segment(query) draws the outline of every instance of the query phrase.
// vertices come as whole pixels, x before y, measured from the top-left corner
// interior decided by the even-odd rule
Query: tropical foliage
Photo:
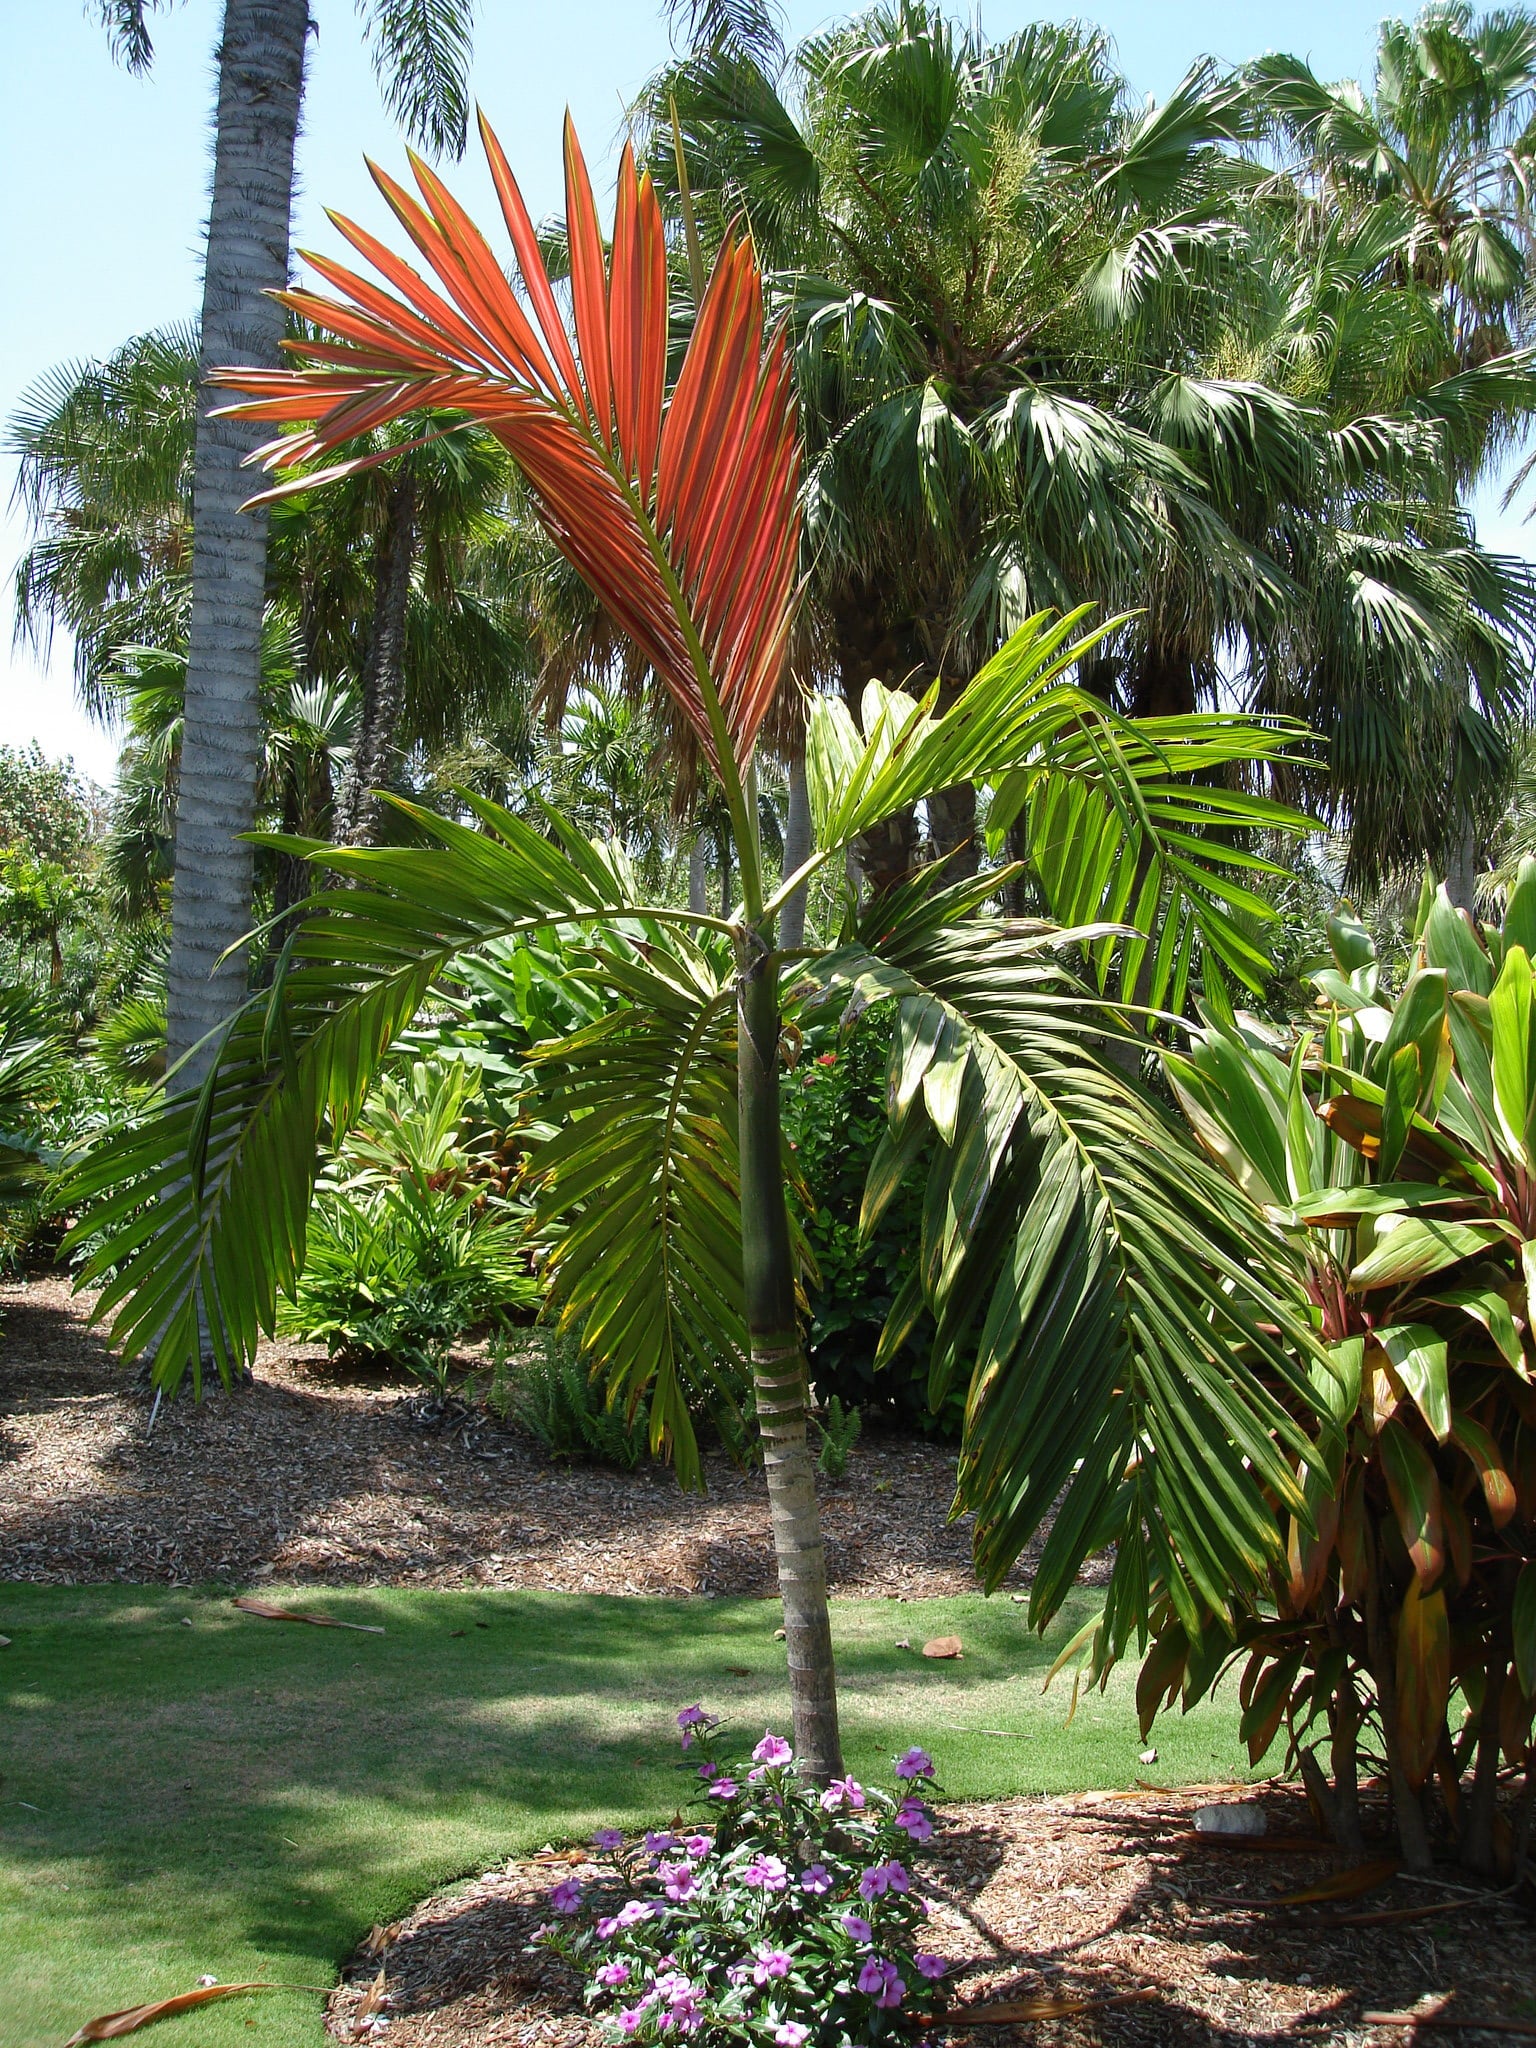
[[[1500,1758],[1518,1764],[1530,1743],[1536,1672],[1536,1413],[1527,1293],[1533,1235],[1529,1152],[1536,1113],[1531,956],[1536,940],[1536,862],[1523,863],[1502,926],[1477,926],[1426,884],[1410,974],[1393,1000],[1363,927],[1342,913],[1332,924],[1335,964],[1316,975],[1317,1008],[1289,1042],[1257,1023],[1209,1024],[1187,1055],[1168,1055],[1167,1068],[1192,1127],[1215,1163],[1256,1200],[1304,1268],[1324,1347],[1312,1370],[1338,1433],[1296,1460],[1291,1484],[1306,1494],[1311,1523],[1275,1499],[1284,1545],[1259,1600],[1221,1597],[1193,1616],[1154,1581],[1154,1642],[1139,1685],[1144,1722],[1174,1693],[1198,1700],[1234,1658],[1242,1662],[1243,1730],[1255,1761],[1282,1739],[1346,1853],[1364,1853],[1359,1798],[1361,1768],[1386,1768],[1404,1857],[1417,1869],[1430,1861],[1425,1786],[1435,1776],[1464,1861],[1483,1872],[1510,1868],[1511,1842],[1495,1807]],[[1094,1643],[1100,1665],[1115,1648],[1105,1631]]]

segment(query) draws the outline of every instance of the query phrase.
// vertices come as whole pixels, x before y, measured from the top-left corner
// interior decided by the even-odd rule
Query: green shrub
[[[785,1077],[783,1120],[805,1191],[804,1228],[819,1268],[820,1284],[811,1294],[808,1351],[812,1379],[821,1402],[884,1411],[906,1426],[944,1435],[957,1435],[962,1404],[958,1395],[936,1418],[928,1406],[925,1383],[932,1321],[924,1312],[894,1364],[877,1374],[873,1362],[879,1335],[917,1251],[927,1164],[926,1152],[909,1171],[866,1245],[859,1240],[859,1216],[870,1162],[887,1128],[884,1096],[893,1007],[882,1003],[864,1014],[846,1035],[819,1021],[809,1026],[795,1069]]]
[[[622,1408],[609,1408],[581,1358],[578,1344],[545,1330],[542,1349],[507,1381],[504,1415],[527,1430],[554,1460],[600,1462],[632,1471],[649,1452],[649,1416],[643,1403],[629,1416]],[[493,1362],[493,1401],[498,1376]]]
[[[847,1407],[835,1393],[827,1401],[821,1414],[814,1419],[821,1436],[821,1446],[817,1461],[818,1470],[829,1479],[840,1479],[846,1471],[849,1455],[862,1430],[862,1416],[857,1408]]]

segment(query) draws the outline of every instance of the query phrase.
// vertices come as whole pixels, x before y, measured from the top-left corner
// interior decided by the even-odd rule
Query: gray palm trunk
[[[382,813],[376,791],[390,780],[396,766],[404,700],[404,665],[407,616],[417,537],[417,493],[415,480],[406,469],[393,482],[377,563],[374,612],[368,653],[363,673],[358,737],[337,803],[335,837],[338,844],[375,843]]]
[[[811,855],[813,839],[804,748],[803,731],[789,761],[787,813],[784,832],[783,871],[786,878],[797,870]],[[779,944],[782,950],[795,950],[804,944],[808,886],[803,884],[785,903],[780,914]]]
[[[239,509],[254,489],[242,460],[269,435],[260,424],[210,416],[217,396],[203,390],[195,437],[192,600],[177,814],[168,989],[168,1043],[175,1061],[226,1019],[246,992],[245,953],[224,957],[251,929],[252,849],[240,836],[254,827],[263,738],[260,699],[261,645],[267,549],[267,517]],[[226,0],[219,54],[215,161],[204,278],[200,370],[234,363],[274,365],[279,361],[284,312],[267,294],[287,283],[291,197],[308,25],[307,0]]]
[[[752,1372],[784,1622],[795,1744],[802,1767],[814,1783],[825,1783],[842,1771],[834,1664],[819,1506],[807,1427],[808,1367],[800,1332],[782,1161],[779,1091],[780,1016],[777,987],[778,957],[750,937],[739,951],[738,1065],[743,1271]]]
[[[708,911],[708,890],[709,868],[708,849],[704,836],[696,836],[690,849],[688,871],[688,899],[690,912],[703,917]]]

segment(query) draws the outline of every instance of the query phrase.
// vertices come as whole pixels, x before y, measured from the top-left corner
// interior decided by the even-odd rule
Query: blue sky
[[[209,161],[208,124],[218,0],[190,0],[156,22],[157,63],[148,79],[132,80],[112,64],[101,29],[79,0],[0,0],[0,176],[10,201],[0,214],[0,273],[8,282],[0,336],[0,415],[8,415],[23,389],[58,361],[106,353],[129,335],[196,312]],[[569,104],[594,166],[613,151],[625,102],[667,53],[666,28],[649,0],[481,0],[474,89],[505,143],[536,216],[558,206],[560,116]],[[1308,56],[1323,76],[1369,76],[1380,0],[1295,0],[1285,9],[1199,0],[1102,0],[1102,4],[1045,8],[998,0],[980,11],[988,35],[1002,35],[1031,19],[1079,14],[1102,23],[1115,40],[1123,66],[1138,90],[1162,96],[1202,52],[1237,61],[1280,45]],[[300,159],[296,242],[332,246],[322,207],[335,206],[376,224],[379,209],[362,164],[365,152],[397,167],[402,145],[382,111],[349,0],[311,0],[320,33],[313,38]],[[11,646],[10,572],[26,541],[23,525],[10,508],[11,468],[0,459],[0,741],[38,741],[104,781],[110,779],[115,742],[84,719],[74,703],[68,645],[56,644],[47,660]],[[450,180],[482,217],[494,216],[488,181],[470,160]],[[790,0],[788,30],[796,38],[837,16],[820,5]],[[1484,535],[1525,553],[1530,537],[1487,509]]]

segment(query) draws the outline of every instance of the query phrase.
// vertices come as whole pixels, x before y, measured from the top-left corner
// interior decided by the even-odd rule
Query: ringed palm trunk
[[[254,827],[262,744],[260,700],[261,642],[267,547],[267,515],[239,510],[252,491],[242,462],[266,437],[255,422],[210,416],[212,396],[204,390],[195,435],[192,600],[177,813],[168,991],[168,1044],[174,1061],[225,1019],[246,993],[246,955],[225,956],[251,929],[252,849],[240,836]],[[233,362],[278,363],[285,314],[267,294],[287,284],[291,193],[308,24],[307,0],[226,0],[220,46],[215,164],[204,277],[200,372]]]
[[[336,838],[338,843],[374,843],[379,832],[380,808],[375,791],[388,780],[395,763],[404,704],[404,662],[407,616],[417,540],[417,489],[408,468],[393,480],[377,563],[374,610],[368,654],[363,674],[358,738],[337,805]]]
[[[800,1335],[781,1148],[779,1078],[780,1022],[776,956],[751,935],[739,955],[738,1026],[738,1090],[743,1262],[749,1343],[784,1624],[796,1752],[806,1773],[823,1784],[842,1771],[824,1553],[813,1464],[807,1433],[807,1363]]]

